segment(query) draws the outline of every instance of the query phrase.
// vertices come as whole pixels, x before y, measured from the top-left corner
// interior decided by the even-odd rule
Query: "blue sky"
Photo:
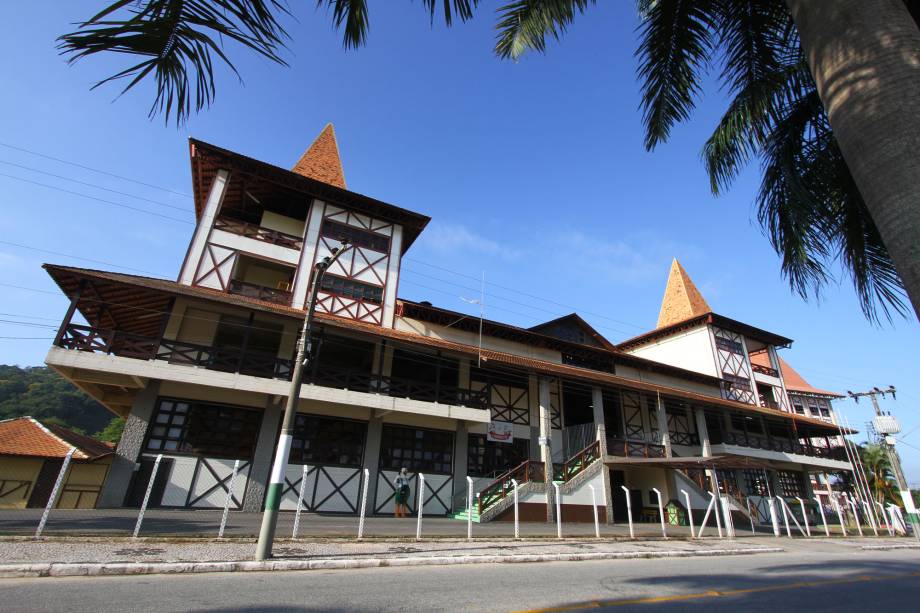
[[[712,198],[698,152],[725,105],[719,90],[711,86],[691,121],[676,128],[669,143],[648,154],[643,150],[634,56],[636,17],[628,2],[604,3],[574,25],[561,43],[517,63],[497,60],[491,53],[494,17],[489,1],[473,22],[448,29],[430,26],[419,2],[372,2],[370,43],[365,49],[345,52],[328,16],[303,2],[290,26],[289,68],[236,52],[244,86],[222,69],[216,105],[179,128],[145,118],[152,91],[145,85],[113,102],[117,87],[88,91],[93,82],[124,66],[121,60],[99,59],[68,67],[55,50],[54,38],[103,3],[19,3],[0,45],[0,144],[0,288],[0,363],[41,364],[55,327],[67,306],[39,265],[47,261],[175,278],[193,228],[187,137],[192,136],[289,168],[327,122],[335,124],[349,188],[431,216],[433,221],[404,259],[400,295],[457,310],[475,309],[461,299],[478,298],[478,276],[486,274],[486,317],[527,326],[576,310],[614,342],[654,328],[670,261],[679,258],[715,311],[795,339],[793,347],[780,353],[815,386],[840,391],[897,385],[899,399],[883,403],[901,418],[905,434],[920,426],[916,319],[876,329],[862,317],[848,280],[828,288],[821,303],[801,301],[781,278],[778,259],[753,218],[752,203],[759,179],[756,167],[745,173],[725,197]],[[910,481],[920,484],[920,433],[907,434],[901,449]],[[859,427],[872,416],[869,403],[835,403]],[[30,154],[9,145],[113,173],[130,181]]]

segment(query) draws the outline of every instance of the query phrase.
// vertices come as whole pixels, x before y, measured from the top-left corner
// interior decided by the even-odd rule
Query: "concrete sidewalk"
[[[756,544],[714,539],[690,540],[627,541],[602,539],[434,541],[421,542],[393,540],[372,542],[316,541],[279,541],[274,548],[275,558],[265,563],[252,562],[256,544],[252,540],[176,542],[164,539],[96,539],[54,538],[37,541],[23,538],[7,538],[0,541],[0,577],[66,576],[324,569],[392,566],[592,560],[659,557],[680,557],[751,554],[783,551],[773,539]]]

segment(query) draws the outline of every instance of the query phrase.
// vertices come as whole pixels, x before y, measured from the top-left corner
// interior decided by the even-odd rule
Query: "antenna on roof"
[[[477,362],[477,367],[481,367],[482,355],[482,337],[483,327],[484,305],[484,271],[482,271],[481,281],[480,296],[479,300],[473,299],[467,299],[460,295],[460,299],[470,304],[476,304],[480,305],[479,323],[478,357]]]

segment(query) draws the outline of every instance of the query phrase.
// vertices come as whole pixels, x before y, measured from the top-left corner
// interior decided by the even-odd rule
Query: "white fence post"
[[[746,499],[746,505],[751,525],[752,535],[756,535],[755,525],[754,520],[755,515],[758,515],[759,520],[759,513],[757,509],[756,505],[754,505],[754,509],[752,513],[751,501],[749,495]]]
[[[658,503],[660,522],[663,539],[668,539],[666,528],[665,519],[663,511],[663,503],[661,491],[656,488],[651,488],[656,494],[658,499]]]
[[[357,540],[361,540],[363,537],[365,522],[365,517],[370,473],[368,468],[363,468],[364,486],[362,496],[362,500],[360,508],[360,513]]]
[[[511,480],[514,489],[513,492],[514,516],[514,539],[520,539],[519,530],[519,520],[518,497],[518,483],[516,479]]]
[[[797,497],[796,498],[800,504],[800,508],[803,516],[803,520],[805,524],[807,536],[811,538],[811,534],[809,522],[804,504],[803,498]]]
[[[239,461],[237,458],[234,462],[226,498],[219,530],[218,539],[222,539],[224,534],[226,524],[228,517],[229,509],[233,496],[233,490],[239,467]]]
[[[852,499],[848,501],[848,503],[852,511],[854,516],[854,520],[860,537],[864,536],[862,531],[860,517],[859,519],[858,509],[854,501]]]
[[[419,473],[418,476],[418,513],[416,537],[417,542],[421,540],[421,536],[423,512],[425,497],[424,499],[425,489],[425,479],[423,474]]]
[[[694,525],[691,505],[690,498],[688,493],[685,489],[681,489],[686,501],[686,506],[688,521],[690,529],[690,534],[691,538],[695,538],[694,531]]]
[[[820,514],[825,532],[827,537],[830,537],[830,533],[829,528],[827,523],[824,509],[819,496],[815,496],[815,500],[817,504]]]
[[[702,538],[706,525],[711,514],[716,506],[716,496],[711,492],[709,492],[710,498],[710,502],[707,508],[702,521],[698,535],[699,538]],[[719,537],[722,538],[721,528],[719,528]],[[719,510],[716,507],[715,511],[718,517]]]
[[[158,454],[154,463],[142,504],[134,530],[133,534],[133,538],[137,538],[140,530],[146,509],[158,469],[162,459],[162,454]]]
[[[889,536],[894,536],[894,531],[893,531],[883,504],[876,501],[873,502],[879,507],[881,512],[880,514],[885,523],[885,527],[889,534]]]
[[[44,529],[51,510],[55,506],[68,469],[73,455],[76,451],[76,447],[71,447],[67,453],[63,461],[57,477],[35,533],[35,538],[39,538]]]
[[[592,500],[592,505],[595,528],[595,532],[596,538],[600,538],[599,523],[597,507],[596,502],[596,494],[594,485],[590,484],[588,486],[591,492]]]
[[[726,496],[720,496],[720,506],[723,514],[726,538],[734,539],[735,535],[733,520],[731,513],[731,507],[729,498]]]
[[[626,494],[627,512],[629,528],[630,538],[635,538],[634,532],[632,515],[631,510],[631,504],[630,493],[629,489],[625,486],[621,485],[621,487]]]
[[[557,534],[557,538],[562,539],[562,529],[561,506],[561,495],[560,488],[558,483],[554,481],[553,485],[555,492],[556,504]]]
[[[773,531],[775,537],[780,537],[780,530],[778,518],[776,511],[774,498],[770,497],[768,500],[768,504]]]
[[[467,537],[468,541],[472,541],[472,529],[473,499],[473,479],[467,475],[466,479],[468,486],[468,501],[467,512],[468,516],[467,521]]]
[[[791,538],[791,531],[789,522],[788,517],[787,509],[786,508],[787,506],[784,500],[780,497],[780,505],[782,512],[785,526],[788,538]]]
[[[862,502],[863,507],[866,511],[866,514],[871,527],[876,537],[878,536],[878,531],[876,523],[874,517],[874,510],[869,503],[864,500]]]
[[[847,536],[844,517],[839,502],[835,499],[831,497],[831,501],[834,506],[840,525],[842,536]]]
[[[298,499],[293,527],[292,538],[296,539],[298,535],[299,526],[306,486],[309,466],[305,464],[302,469],[302,476],[299,490]]]

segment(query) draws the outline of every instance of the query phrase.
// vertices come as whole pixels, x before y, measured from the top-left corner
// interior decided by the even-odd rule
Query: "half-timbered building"
[[[127,422],[99,499],[99,506],[131,505],[149,480],[155,456],[162,455],[151,502],[155,506],[203,508],[223,505],[235,460],[241,463],[232,498],[234,507],[257,512],[262,506],[314,264],[346,239],[353,247],[325,274],[318,297],[314,344],[300,398],[282,508],[294,509],[307,465],[305,507],[315,512],[356,513],[366,467],[369,512],[392,514],[395,474],[403,467],[426,478],[425,500],[419,502],[414,480],[409,508],[422,504],[427,514],[448,515],[464,511],[468,475],[478,493],[477,521],[507,519],[511,478],[520,484],[522,518],[544,520],[554,515],[552,481],[560,483],[564,518],[578,520],[591,518],[590,484],[600,495],[601,517],[623,520],[627,489],[637,516],[655,507],[653,487],[663,492],[671,520],[686,514],[686,500],[696,511],[705,507],[712,487],[735,496],[776,494],[810,497],[811,476],[850,468],[834,444],[839,428],[808,404],[817,394],[789,386],[776,353],[792,340],[714,313],[675,260],[656,330],[619,344],[611,343],[575,313],[526,329],[398,297],[400,261],[430,218],[347,189],[332,126],[327,127],[290,171],[193,139],[189,143],[197,224],[176,281],[49,264],[44,267],[71,302],[45,362]]]

